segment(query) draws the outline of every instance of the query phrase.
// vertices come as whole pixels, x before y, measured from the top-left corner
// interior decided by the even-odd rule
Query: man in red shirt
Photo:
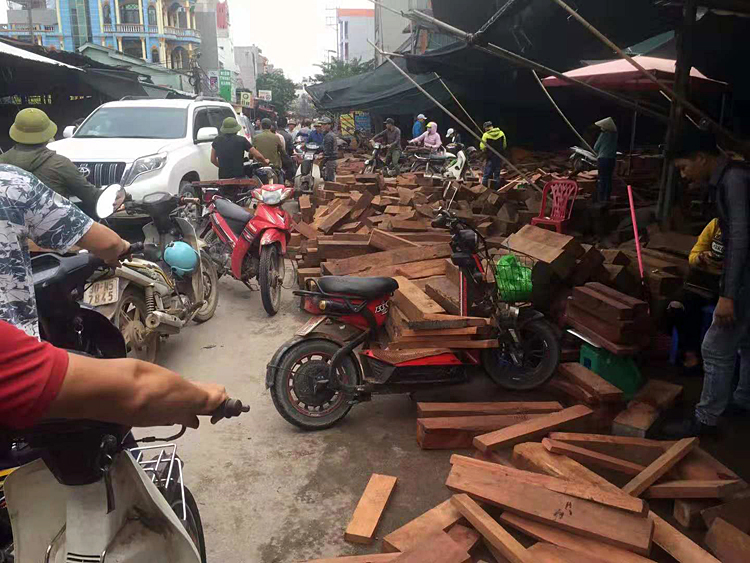
[[[0,426],[19,428],[29,427],[44,419],[87,419],[133,426],[184,425],[193,428],[199,427],[198,415],[209,415],[228,398],[225,388],[217,384],[189,382],[173,372],[154,364],[131,359],[102,360],[70,353],[38,340],[4,321],[0,321]]]

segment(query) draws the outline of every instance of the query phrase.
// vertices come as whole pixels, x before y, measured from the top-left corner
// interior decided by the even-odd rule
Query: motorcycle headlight
[[[282,190],[277,190],[271,191],[267,190],[263,190],[262,195],[263,203],[270,205],[276,205],[280,203],[282,198]]]
[[[122,179],[122,185],[127,186],[133,183],[140,175],[158,170],[164,167],[167,157],[167,153],[165,152],[140,158],[135,161]]]

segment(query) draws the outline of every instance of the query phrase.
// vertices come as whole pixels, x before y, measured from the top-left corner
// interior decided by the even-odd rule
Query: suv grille
[[[105,187],[111,184],[120,183],[127,165],[123,162],[98,162],[94,163],[76,162],[74,163],[89,182],[98,188]]]

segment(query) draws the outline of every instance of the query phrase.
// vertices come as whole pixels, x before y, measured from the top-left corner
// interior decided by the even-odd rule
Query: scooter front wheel
[[[291,347],[282,357],[277,368],[271,393],[275,408],[286,421],[304,430],[321,430],[333,426],[346,416],[351,408],[351,395],[329,389],[327,383],[329,366],[334,354],[340,349],[339,345],[331,341],[322,339],[312,339],[303,341]],[[354,360],[348,356],[342,363],[338,373],[342,382],[350,384],[356,383],[358,379],[358,371]]]
[[[482,366],[493,381],[505,389],[521,391],[534,389],[544,384],[551,378],[559,364],[560,356],[560,345],[559,340],[552,325],[547,320],[534,320],[523,325],[518,332],[520,341],[517,345],[507,342],[499,348],[482,350]]]
[[[282,265],[284,258],[280,254],[278,246],[275,244],[262,247],[259,268],[258,279],[260,287],[261,298],[264,308],[270,317],[278,313],[280,307],[283,278],[282,271]]]
[[[364,169],[363,174],[370,174],[374,173],[374,165],[372,164],[368,164],[370,165],[366,165]]]

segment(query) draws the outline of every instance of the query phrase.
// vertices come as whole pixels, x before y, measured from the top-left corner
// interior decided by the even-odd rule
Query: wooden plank
[[[414,210],[410,206],[394,205],[390,205],[385,208],[384,213],[392,215],[397,215],[408,212]]]
[[[647,563],[652,560],[627,550],[593,540],[547,525],[540,523],[507,511],[500,516],[499,521],[512,527],[530,537],[539,541],[570,549],[579,554],[588,554],[613,563]]]
[[[741,480],[741,478],[733,471],[721,463],[700,447],[696,447],[680,462],[676,468],[677,473],[681,479],[685,479],[710,480],[714,479]]]
[[[317,240],[318,233],[316,229],[304,222],[292,222],[293,228],[303,236],[309,240]]]
[[[459,288],[453,283],[446,278],[439,278],[426,284],[424,292],[445,309],[445,311],[451,314],[460,314]]]
[[[619,344],[610,341],[602,337],[597,333],[587,327],[582,323],[566,316],[565,319],[566,323],[572,327],[587,339],[614,354],[621,356],[631,356],[639,352],[640,347],[636,345]]]
[[[459,465],[453,465],[445,486],[454,491],[466,493],[473,497],[537,521],[561,528],[565,530],[645,555],[650,551],[653,524],[646,518],[586,500],[576,498],[530,484],[508,479],[498,483],[492,479],[488,479],[483,472]]]
[[[564,250],[551,247],[541,243],[527,239],[516,233],[506,239],[507,246],[512,250],[529,256],[539,261],[549,264],[553,271],[563,279],[568,277],[575,265],[575,255]]]
[[[331,558],[326,558],[306,561],[306,563],[382,563],[391,562],[401,554],[398,553],[389,553],[385,554],[375,554],[351,556],[347,556]]]
[[[705,542],[709,549],[724,563],[747,563],[750,559],[750,537],[734,526],[721,518],[717,518],[710,527],[705,539]]]
[[[585,286],[593,289],[598,292],[618,301],[632,308],[636,317],[648,314],[648,304],[641,300],[630,296],[610,287],[598,282],[589,282]]]
[[[417,349],[434,346],[438,346],[455,350],[470,349],[489,349],[498,348],[500,345],[497,339],[477,340],[455,340],[432,337],[420,340],[399,340],[388,342],[388,348],[394,350],[408,350]]]
[[[373,541],[376,528],[397,481],[396,477],[377,474],[373,474],[370,479],[350,521],[345,533],[345,539],[350,542],[365,544],[369,544]]]
[[[446,270],[445,259],[432,259],[427,260],[398,265],[367,269],[357,273],[356,275],[364,277],[369,276],[375,276],[394,277],[400,275],[409,279],[417,279],[444,274]]]
[[[602,467],[628,475],[638,476],[645,468],[644,466],[614,457],[562,442],[558,442],[545,437],[542,441],[543,446],[552,453],[567,456],[579,462]]]
[[[650,428],[658,419],[660,415],[660,411],[652,406],[645,403],[631,401],[626,409],[619,414],[613,421],[612,430],[613,434],[624,436],[628,436],[645,438]]]
[[[698,438],[686,438],[677,442],[632,480],[622,488],[624,491],[637,497],[663,476],[682,459],[698,444]]]
[[[598,407],[600,402],[593,394],[572,382],[558,376],[550,379],[542,388],[542,389],[558,396],[562,396],[567,399],[570,403],[581,403],[591,407]]]
[[[706,527],[701,516],[701,512],[716,505],[719,501],[715,499],[676,499],[674,502],[673,517],[679,524],[685,528],[697,528]]]
[[[384,537],[383,542],[384,551],[392,552],[399,551],[404,551],[419,543],[423,537],[439,531],[444,531],[457,522],[463,517],[452,503],[450,498]]]
[[[370,255],[341,260],[331,263],[328,267],[333,275],[342,275],[353,274],[369,268],[379,268],[412,262],[441,258],[448,258],[451,254],[451,247],[447,244],[436,244],[423,247],[401,248],[389,251],[374,253]]]
[[[509,447],[518,443],[539,438],[554,430],[559,429],[584,420],[594,412],[584,405],[577,405],[558,412],[549,414],[539,418],[521,423],[498,431],[479,436],[474,439],[474,446],[483,451],[504,447]]]
[[[495,476],[500,480],[505,478],[519,480],[523,482],[543,487],[549,490],[630,512],[644,516],[648,513],[648,504],[640,499],[633,503],[634,498],[622,492],[603,489],[593,484],[582,484],[551,476],[543,475],[469,457],[458,455],[453,455],[450,460],[453,465],[458,464],[476,468]]]
[[[646,498],[696,499],[717,499],[726,498],[744,488],[744,482],[737,480],[712,480],[708,481],[686,480],[680,481],[667,481],[652,485],[642,494]]]
[[[398,216],[390,221],[392,230],[399,232],[416,232],[427,231],[429,228],[429,224],[424,221]]]
[[[563,363],[558,367],[558,372],[562,375],[585,389],[601,400],[607,402],[616,402],[622,400],[623,394],[621,390],[590,370],[578,363]]]
[[[360,217],[370,205],[372,203],[374,196],[371,192],[364,192],[359,198],[356,202],[352,208],[350,216],[352,220],[356,220],[360,218]]]
[[[721,518],[733,525],[745,531],[750,530],[750,494],[747,496],[739,497],[719,506],[708,508],[701,512],[701,516],[707,527],[711,526],[716,518]]]
[[[330,260],[348,258],[355,256],[359,256],[367,254],[371,251],[367,242],[355,241],[327,240],[323,240],[319,239],[317,249],[322,260]]]
[[[422,538],[421,541],[391,561],[395,563],[423,563],[427,562],[436,563],[471,563],[471,556],[455,542],[444,532],[441,531]]]
[[[396,235],[379,229],[374,229],[370,235],[369,244],[372,247],[381,250],[391,250],[402,247],[419,247],[420,243],[412,242]]]
[[[466,317],[443,314],[430,314],[419,320],[408,320],[408,328],[414,330],[434,330],[458,328],[473,327],[488,327],[490,322],[488,318],[474,317]]]
[[[621,344],[635,344],[642,340],[645,333],[642,328],[638,326],[632,321],[606,321],[601,319],[582,308],[580,308],[574,300],[567,303],[566,316],[569,320],[573,320],[585,326],[596,333],[602,338],[614,343]]]
[[[577,552],[564,548],[550,544],[540,542],[527,549],[527,554],[531,556],[536,563],[610,563],[602,559],[594,557],[589,554]]]
[[[654,523],[654,534],[653,541],[660,547],[680,563],[722,563],[715,558],[652,511],[651,511],[648,516]]]
[[[422,449],[438,449],[473,448],[472,441],[475,436],[510,426],[536,417],[545,416],[542,414],[506,414],[502,415],[490,415],[478,416],[417,418],[417,442]]]
[[[512,563],[531,563],[534,559],[527,556],[525,548],[488,514],[471,498],[465,494],[453,495],[452,503],[476,530],[480,532],[487,542],[500,552],[503,556]]]
[[[410,320],[419,320],[430,314],[440,314],[445,312],[443,308],[431,299],[413,283],[405,277],[399,276],[394,277],[400,286],[395,292],[392,300],[405,315]]]
[[[678,397],[682,394],[683,386],[660,380],[650,379],[639,391],[633,399],[634,402],[639,402],[648,404],[659,410],[665,410],[672,407],[675,403]]]
[[[660,441],[626,436],[615,436],[603,434],[594,434],[555,432],[549,434],[550,439],[627,460],[644,466],[648,465],[658,458],[673,442]]]
[[[579,258],[585,254],[585,250],[576,239],[575,237],[547,229],[545,229],[531,225],[525,225],[516,233],[521,237],[544,244],[551,247],[568,251],[572,253],[575,258]]]
[[[458,417],[478,415],[500,415],[530,413],[548,413],[557,412],[563,409],[562,405],[555,401],[534,402],[458,402],[454,403],[432,402],[417,402],[417,414],[419,418],[444,417],[454,416]]]
[[[609,321],[630,320],[634,319],[634,310],[629,306],[614,299],[587,286],[579,286],[573,288],[573,302],[597,317],[603,320]]]
[[[319,229],[323,232],[327,234],[334,230],[335,228],[344,223],[352,209],[351,205],[341,205],[333,211],[324,217],[324,218],[319,225]]]
[[[447,533],[450,538],[455,542],[456,542],[461,549],[467,552],[471,552],[471,551],[481,539],[481,535],[475,530],[459,524],[456,524],[450,528]]]

